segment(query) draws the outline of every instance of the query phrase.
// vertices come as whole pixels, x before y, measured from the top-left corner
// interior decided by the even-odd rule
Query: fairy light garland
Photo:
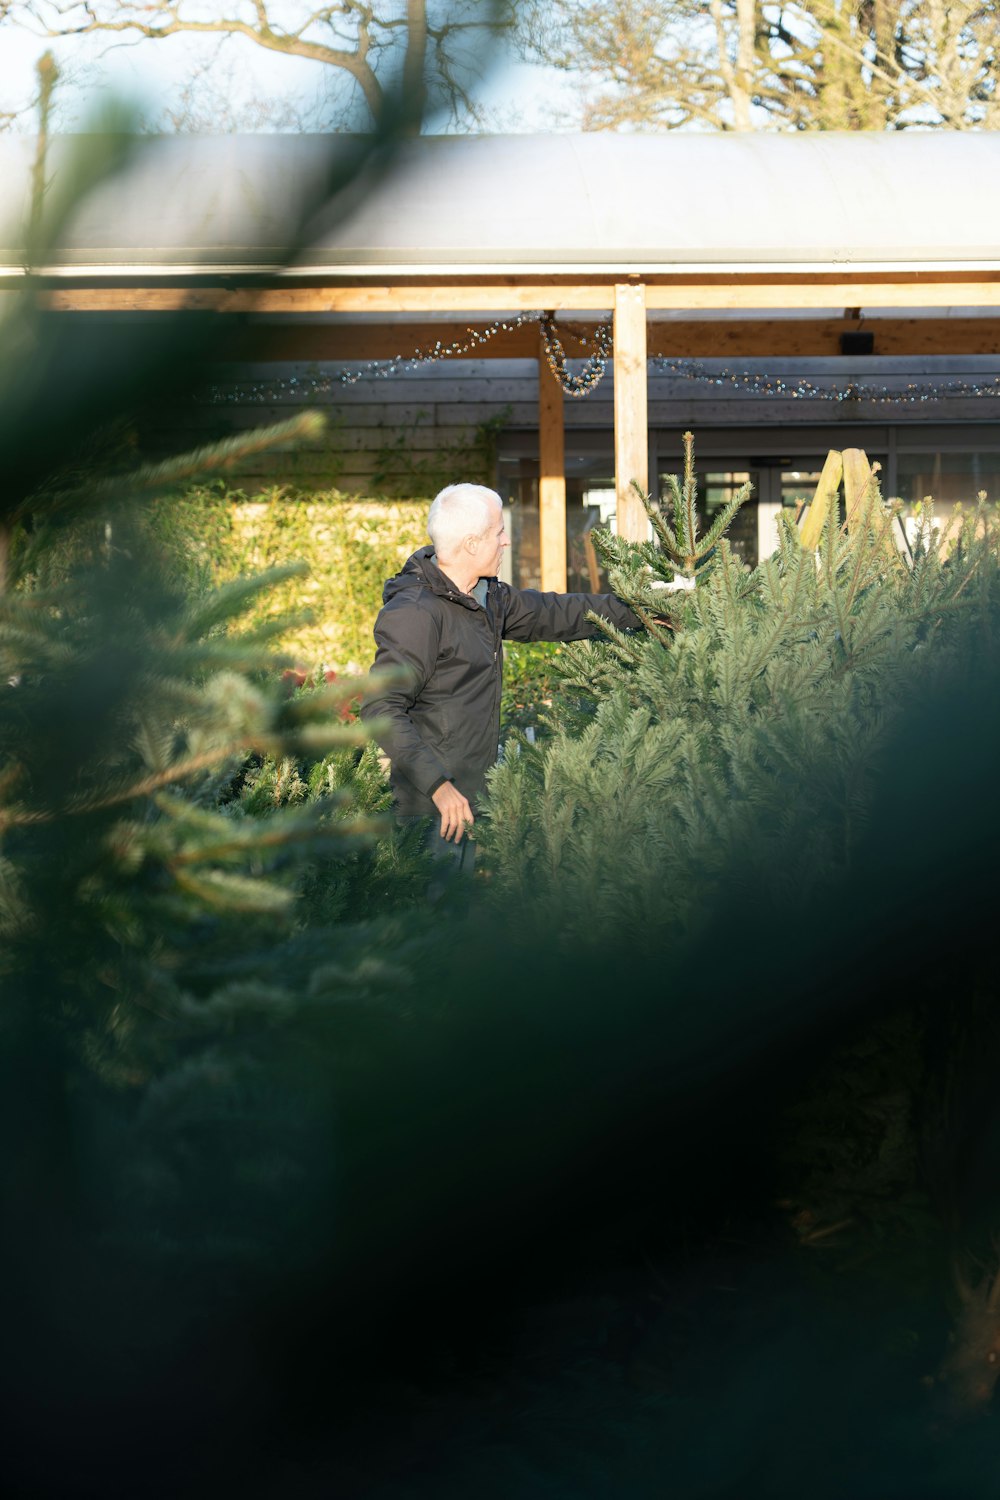
[[[289,395],[307,399],[367,380],[385,379],[399,373],[416,371],[426,364],[470,354],[489,344],[496,336],[536,323],[540,326],[543,353],[551,373],[567,395],[579,399],[592,393],[603,378],[613,355],[613,325],[610,317],[595,326],[556,322],[553,313],[528,312],[499,319],[480,329],[469,327],[464,337],[447,342],[440,342],[383,360],[369,360],[358,366],[323,374],[269,378],[255,383],[213,384],[202,399],[211,404],[265,403]],[[820,385],[806,378],[798,380],[730,369],[712,370],[702,361],[655,356],[649,360],[654,370],[683,380],[746,391],[751,394],[843,404],[849,401],[864,401],[879,405],[923,404],[951,397],[973,398],[1000,397],[1000,375],[981,381],[950,380],[942,383],[909,382],[903,389],[849,381],[841,387]],[[571,372],[561,335],[568,332],[585,349],[590,349],[579,373]]]
[[[608,361],[613,358],[613,330],[610,318],[598,324],[592,335],[587,329],[581,330],[577,325],[563,324],[564,328],[573,334],[584,347],[593,342],[595,351],[587,357],[581,374],[575,375],[567,369],[567,358],[552,315],[546,313],[541,320],[541,330],[546,361],[553,375],[567,395],[574,397],[584,397],[594,390],[605,374]]]
[[[309,395],[328,394],[338,387],[354,385],[365,379],[385,379],[402,371],[413,371],[425,364],[468,354],[487,344],[499,334],[514,331],[528,324],[541,322],[543,315],[536,311],[499,319],[481,329],[469,327],[465,336],[449,342],[437,341],[430,346],[383,360],[370,360],[359,366],[321,375],[272,378],[251,384],[242,382],[233,386],[213,385],[208,389],[207,399],[210,404],[260,402],[269,401],[281,394]]]
[[[745,390],[753,394],[778,396],[784,398],[823,401],[838,404],[850,401],[865,401],[881,405],[920,404],[952,397],[1000,397],[1000,376],[980,381],[949,381],[941,383],[910,382],[902,389],[850,381],[841,387],[821,386],[807,379],[797,380],[728,369],[712,370],[699,361],[674,359],[664,356],[656,356],[649,362],[659,371],[682,379]]]
[[[330,393],[339,387],[352,386],[363,380],[385,379],[404,371],[414,371],[426,364],[470,354],[486,345],[499,334],[513,331],[530,324],[541,324],[543,348],[548,366],[566,394],[576,398],[588,395],[600,381],[613,354],[613,335],[610,319],[599,324],[594,332],[574,324],[561,325],[584,347],[594,344],[594,351],[588,357],[580,374],[574,374],[567,368],[567,358],[552,313],[529,312],[499,319],[481,329],[469,328],[464,337],[447,342],[437,341],[432,345],[382,360],[370,360],[359,366],[324,374],[271,378],[257,382],[210,386],[205,397],[209,404],[242,404],[271,401],[283,395],[310,397]]]

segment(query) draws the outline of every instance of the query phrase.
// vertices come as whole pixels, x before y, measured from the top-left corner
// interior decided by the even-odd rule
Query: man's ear
[[[482,538],[471,534],[464,539],[463,544],[465,550],[471,555],[475,555],[478,551]]]

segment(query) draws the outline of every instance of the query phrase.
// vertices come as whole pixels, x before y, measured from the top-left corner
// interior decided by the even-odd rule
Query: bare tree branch
[[[961,0],[711,0],[610,0],[522,0],[518,14],[522,54],[577,75],[581,82],[575,120],[587,129],[672,128],[693,124],[715,129],[814,129],[995,128],[1000,126],[1000,22],[995,5]]]
[[[414,100],[414,120],[419,120],[428,101],[443,102],[453,111],[473,106],[467,85],[476,69],[467,66],[479,44],[507,28],[513,0],[402,0],[381,0],[369,5],[360,0],[333,0],[318,6],[290,0],[167,0],[0,0],[0,14],[48,39],[72,37],[128,38],[150,44],[180,35],[238,38],[268,52],[323,65],[334,75],[353,82],[363,99],[371,126],[380,123],[386,106],[388,78],[402,83],[403,97]]]

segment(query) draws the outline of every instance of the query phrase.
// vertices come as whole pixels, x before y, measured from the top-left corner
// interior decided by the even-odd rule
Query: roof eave
[[[302,262],[293,266],[247,262],[203,263],[148,262],[131,264],[123,260],[102,262],[60,263],[28,268],[20,264],[0,264],[2,277],[137,280],[205,278],[222,279],[266,278],[283,281],[326,276],[340,280],[385,282],[400,279],[520,278],[530,280],[558,277],[576,279],[599,278],[649,279],[666,277],[773,276],[806,279],[813,276],[876,277],[899,275],[1000,275],[1000,258],[940,260],[891,259],[875,261],[843,260],[795,261],[604,262],[558,263],[547,261],[521,262],[408,262],[356,263]]]

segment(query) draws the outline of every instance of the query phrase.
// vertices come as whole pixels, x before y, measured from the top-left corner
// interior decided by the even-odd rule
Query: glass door
[[[753,487],[750,499],[743,505],[731,524],[727,536],[735,554],[750,567],[757,562],[757,500],[760,492],[761,474],[758,469],[736,465],[731,468],[714,467],[700,474],[696,501],[699,525],[702,535],[711,526],[719,513],[732,499],[741,486],[749,481]],[[659,494],[662,503],[669,495],[668,473],[659,475]]]

